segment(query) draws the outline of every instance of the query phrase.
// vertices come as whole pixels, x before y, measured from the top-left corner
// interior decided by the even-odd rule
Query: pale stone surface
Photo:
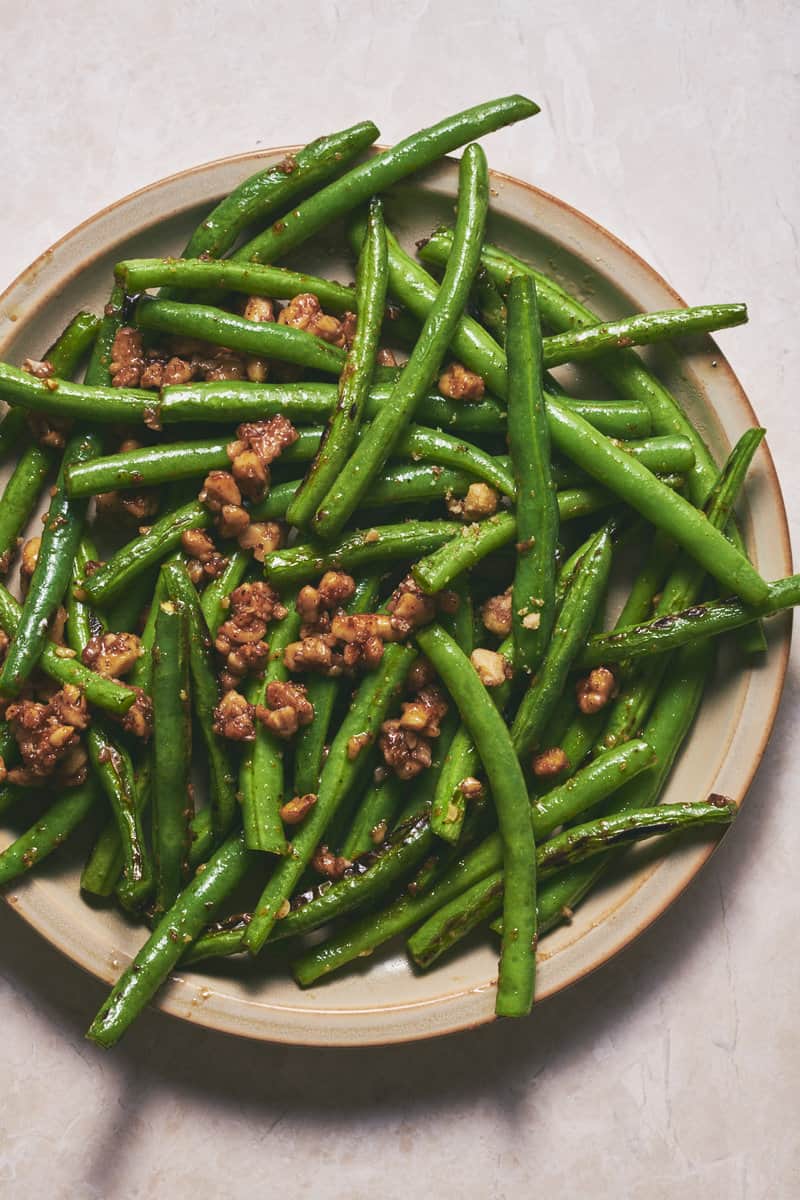
[[[505,1200],[522,1195],[624,1197],[640,1200],[749,1200],[798,1195],[797,880],[800,840],[791,740],[798,690],[796,661],[773,740],[735,831],[688,894],[626,953],[522,1025],[503,1025],[429,1044],[359,1051],[300,1050],[239,1042],[149,1014],[117,1050],[104,1056],[81,1037],[104,991],[0,907],[0,1079],[0,1195],[58,1200],[260,1195],[406,1198],[409,1194]],[[371,115],[388,141],[477,99],[518,88],[544,101],[542,116],[488,141],[491,165],[539,184],[590,214],[642,253],[690,302],[746,298],[752,324],[719,337],[765,425],[794,522],[800,508],[798,377],[797,7],[788,0],[589,4],[568,0],[552,6],[443,0],[267,6],[252,3],[16,4],[3,0],[2,17],[4,156],[0,280],[8,280],[55,238],[95,210],[161,175],[225,154],[307,138]]]

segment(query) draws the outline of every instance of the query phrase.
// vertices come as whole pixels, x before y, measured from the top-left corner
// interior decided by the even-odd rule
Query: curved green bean
[[[172,907],[182,888],[186,872],[189,843],[189,819],[192,806],[190,784],[191,733],[188,650],[188,618],[183,602],[170,600],[161,600],[156,617],[152,683],[154,756],[152,801],[153,835],[156,869],[156,910],[162,912]],[[169,580],[165,579],[164,588],[169,592]]]
[[[5,887],[25,874],[55,851],[90,814],[95,808],[99,799],[98,787],[93,779],[77,787],[67,789],[30,828],[18,837],[0,853],[0,887]]]

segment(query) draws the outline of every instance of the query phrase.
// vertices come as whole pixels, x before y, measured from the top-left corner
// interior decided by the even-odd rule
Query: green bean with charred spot
[[[528,672],[534,671],[544,654],[555,619],[555,556],[558,539],[559,513],[550,464],[550,438],[542,388],[542,339],[535,287],[529,279],[519,275],[511,283],[508,299],[507,353],[508,357],[508,440],[515,482],[518,550],[512,592],[512,622],[513,658],[516,666]]]
[[[344,796],[358,784],[368,760],[368,755],[360,754],[353,760],[348,752],[348,743],[352,737],[366,734],[370,741],[374,739],[396,691],[401,685],[415,656],[413,648],[395,643],[387,646],[377,670],[365,676],[331,746],[321,774],[316,802],[294,834],[289,855],[279,861],[259,900],[244,938],[246,948],[255,955],[262,948],[333,817]]]
[[[411,420],[418,405],[435,378],[456,324],[467,300],[478,260],[488,206],[488,170],[484,151],[474,142],[467,147],[461,160],[455,242],[442,285],[424,324],[418,340],[386,403],[372,421],[351,457],[347,469],[333,485],[315,515],[314,528],[320,536],[329,539],[335,537],[358,506]]]
[[[735,805],[727,802],[665,805],[593,820],[570,828],[537,848],[537,869],[543,877],[608,852],[619,845],[659,835],[730,823],[736,812]],[[408,940],[408,951],[418,967],[427,968],[466,934],[495,914],[503,902],[503,871],[497,871],[479,882],[433,914]],[[551,901],[547,903],[545,916],[548,926],[563,915],[565,900],[556,907]],[[543,916],[540,902],[539,917]]]
[[[192,807],[190,785],[191,733],[188,648],[188,615],[182,601],[160,600],[156,617],[152,685],[154,746],[152,805],[153,839],[156,867],[156,910],[162,913],[172,907],[185,881],[189,843],[189,819]],[[163,590],[169,595],[169,577],[164,579]]]

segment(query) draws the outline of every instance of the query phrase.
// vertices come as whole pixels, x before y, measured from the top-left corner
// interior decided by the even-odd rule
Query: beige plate
[[[168,1013],[238,1035],[289,1043],[340,1045],[396,1042],[434,1036],[493,1019],[496,946],[488,939],[477,940],[427,974],[414,974],[399,947],[306,992],[267,963],[246,969],[179,974],[160,993],[157,1003]],[[0,357],[14,361],[41,354],[79,306],[100,310],[108,294],[112,263],[126,257],[179,252],[192,228],[214,202],[254,170],[280,159],[284,149],[215,162],[161,181],[117,203],[70,233],[24,272],[0,299]],[[585,298],[604,317],[684,303],[655,271],[603,229],[557,200],[510,177],[493,176],[491,238],[537,264]],[[711,687],[696,728],[669,782],[667,800],[701,799],[713,790],[742,800],[763,753],[778,705],[789,648],[790,621],[782,617],[769,624],[769,656],[756,670],[722,671]],[[706,836],[682,844],[668,857],[641,850],[625,875],[610,882],[582,906],[572,923],[552,933],[543,943],[536,999],[543,999],[581,978],[622,949],[677,897],[708,858],[717,840]],[[65,846],[62,857],[14,889],[8,900],[29,923],[86,970],[111,984],[141,944],[142,933],[111,910],[90,908],[78,893],[78,851]],[[650,360],[699,425],[719,458],[756,418],[730,367],[709,340],[701,340],[679,357],[665,348]],[[786,517],[771,458],[764,447],[758,452],[748,486],[744,525],[760,569],[768,579],[788,574],[791,567]],[[390,220],[409,246],[439,223],[451,219],[457,180],[456,164],[450,161],[394,192]],[[324,242],[308,249],[298,262],[346,280],[352,269],[333,258]]]

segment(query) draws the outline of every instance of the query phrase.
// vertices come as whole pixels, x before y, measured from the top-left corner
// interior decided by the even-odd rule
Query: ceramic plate
[[[427,974],[415,973],[398,946],[310,990],[301,991],[265,959],[248,968],[177,973],[155,1001],[164,1011],[228,1033],[286,1043],[341,1045],[397,1042],[435,1036],[493,1019],[496,943],[479,936]],[[137,192],[88,220],[40,257],[0,296],[0,357],[13,362],[40,355],[79,307],[101,310],[109,292],[112,265],[121,258],[179,253],[192,229],[214,203],[249,174],[283,157],[285,149],[217,161],[169,178]],[[556,277],[605,318],[684,304],[668,284],[631,250],[591,220],[552,197],[507,176],[493,174],[490,238]],[[699,720],[672,775],[666,800],[702,799],[712,790],[741,801],[757,768],[771,730],[782,687],[789,646],[790,619],[782,617],[769,622],[769,651],[765,661],[750,671],[722,668],[710,686]],[[570,985],[615,955],[673,902],[710,856],[718,838],[705,836],[683,842],[667,857],[648,846],[629,856],[625,873],[609,881],[579,909],[572,923],[548,935],[541,948],[537,1001]],[[67,847],[40,872],[13,888],[6,898],[23,918],[78,964],[110,985],[138,949],[143,934],[114,911],[90,907],[78,893],[79,847]],[[689,413],[720,460],[756,418],[732,370],[709,338],[684,344],[680,355],[665,347],[646,356]],[[754,461],[741,514],[747,540],[759,569],[770,580],[791,571],[787,524],[779,486],[768,450],[762,445]],[[389,213],[392,225],[409,248],[441,222],[451,220],[457,185],[457,164],[450,160],[392,192]],[[330,248],[343,240],[331,232],[295,260],[299,265],[346,280],[353,269]],[[0,831],[0,846],[10,838]]]

